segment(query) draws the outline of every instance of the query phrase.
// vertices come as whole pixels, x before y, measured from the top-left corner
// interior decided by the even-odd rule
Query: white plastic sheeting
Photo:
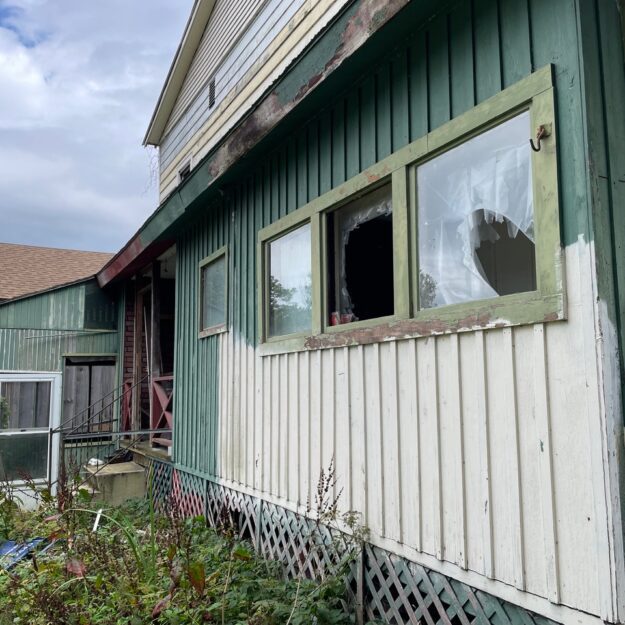
[[[419,231],[420,307],[425,308],[494,297],[498,294],[488,281],[477,254],[482,241],[489,240],[493,242],[499,239],[497,232],[489,225],[496,221],[507,225],[509,237],[515,238],[520,230],[532,243],[534,239],[534,223],[532,191],[529,112],[524,112],[440,155],[417,168]]]

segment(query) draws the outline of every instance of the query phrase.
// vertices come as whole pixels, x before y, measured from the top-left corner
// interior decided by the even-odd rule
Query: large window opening
[[[419,258],[420,276],[420,308],[428,308],[536,290],[533,200],[530,147],[527,139],[530,134],[529,112],[524,112],[440,155],[417,168]]]
[[[391,186],[386,185],[329,214],[327,218],[328,240],[328,321],[330,325],[335,325],[393,315],[394,309],[393,268],[393,236]]]

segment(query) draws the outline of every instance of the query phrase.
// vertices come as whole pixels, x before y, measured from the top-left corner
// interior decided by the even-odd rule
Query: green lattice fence
[[[363,603],[367,620],[398,625],[407,623],[423,625],[556,625],[554,622],[531,613],[526,610],[488,594],[371,545],[366,545],[362,563]]]

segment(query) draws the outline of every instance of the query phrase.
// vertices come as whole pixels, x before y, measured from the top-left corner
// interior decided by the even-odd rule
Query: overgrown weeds
[[[209,528],[204,517],[185,518],[174,498],[159,515],[148,499],[129,503],[120,508],[102,510],[65,475],[59,499],[42,492],[39,511],[30,514],[14,513],[11,519],[12,538],[24,539],[42,536],[56,543],[49,551],[17,566],[9,572],[0,570],[0,622],[35,625],[139,625],[151,623],[178,625],[208,623],[246,625],[311,625],[340,625],[354,622],[344,609],[345,574],[364,537],[364,530],[357,525],[356,518],[339,514],[333,466],[321,476],[315,499],[309,506],[310,523],[302,542],[306,546],[300,557],[299,575],[286,580],[282,564],[260,559],[225,515],[219,531]],[[314,571],[322,550],[332,547],[332,526],[349,531],[336,533],[340,537],[332,571]]]

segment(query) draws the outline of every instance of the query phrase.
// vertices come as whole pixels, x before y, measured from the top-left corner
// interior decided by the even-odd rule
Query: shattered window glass
[[[328,251],[328,324],[335,325],[392,315],[394,311],[392,206],[391,185],[387,184],[327,215]]]
[[[308,223],[271,242],[269,248],[269,336],[278,336],[310,331],[312,323],[312,285],[311,262],[311,227]]]
[[[536,282],[531,163],[529,142],[530,130],[529,112],[524,112],[440,155],[417,168],[419,260],[419,288],[420,308],[429,308],[535,290]]]

